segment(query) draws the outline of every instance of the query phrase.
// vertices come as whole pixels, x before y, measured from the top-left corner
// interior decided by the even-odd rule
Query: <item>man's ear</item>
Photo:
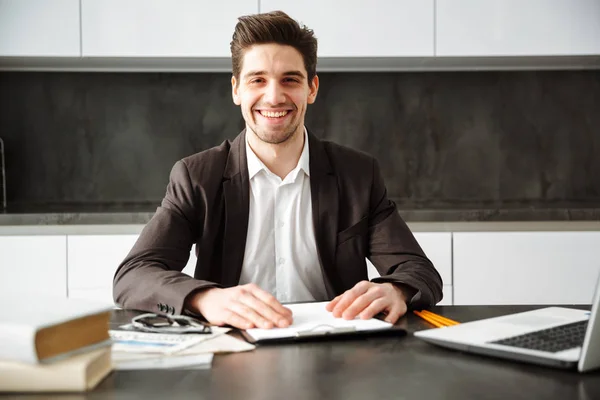
[[[307,101],[308,104],[313,104],[316,100],[317,95],[319,86],[319,79],[317,75],[315,75],[309,85],[309,93]]]
[[[239,97],[238,83],[234,75],[231,79],[232,89],[232,96],[234,104],[238,105],[238,107],[241,103],[240,96]]]

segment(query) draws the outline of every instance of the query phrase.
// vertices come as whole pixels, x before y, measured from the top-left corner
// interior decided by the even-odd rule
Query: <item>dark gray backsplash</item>
[[[376,155],[385,176],[390,196],[404,207],[492,207],[573,205],[600,206],[600,71],[365,73],[329,73],[320,75],[321,86],[316,104],[309,106],[306,124],[316,135]],[[9,204],[84,203],[158,203],[164,194],[170,169],[177,159],[234,138],[244,125],[239,109],[231,101],[230,74],[23,72],[0,72],[0,137],[5,141],[8,197]]]

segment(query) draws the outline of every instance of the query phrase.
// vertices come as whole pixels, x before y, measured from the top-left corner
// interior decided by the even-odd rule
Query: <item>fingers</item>
[[[372,318],[376,315],[382,312],[386,312],[386,316],[384,320],[385,321],[392,324],[396,323],[399,318],[406,313],[407,308],[405,303],[401,303],[403,302],[389,304],[384,298],[379,298],[373,302],[360,313],[360,319],[367,319]]]
[[[373,303],[378,305],[383,304],[379,309],[377,313],[389,306],[389,299],[385,298],[383,289],[377,286],[372,286],[362,295],[357,298],[344,310],[342,314],[342,318],[350,320],[353,319],[362,312]]]
[[[385,321],[395,323],[402,315],[406,313],[407,306],[402,297],[400,292],[390,283],[379,284],[366,281],[362,281],[346,292],[332,300],[327,307],[337,319],[341,317],[348,320],[356,318],[358,316],[363,319],[369,319],[382,312],[387,314]]]
[[[282,316],[289,316],[291,320],[292,313],[290,309],[283,306],[274,296],[257,286],[253,284],[246,285],[247,286],[252,295],[261,301],[273,310],[273,311]]]
[[[335,307],[338,303],[341,298],[341,295],[336,297],[332,300],[326,305],[326,310],[331,312]]]
[[[333,317],[340,318],[346,309],[360,296],[367,292],[370,287],[371,283],[367,281],[361,281],[352,288],[341,295],[339,300],[335,306],[332,311]]]
[[[282,327],[290,326],[292,320],[291,311],[283,306],[273,297],[259,288],[255,285],[245,285],[225,289],[213,288],[200,292],[194,298],[198,310],[209,322],[220,326],[227,324],[237,328],[246,329],[257,327],[267,329],[277,326]],[[283,311],[283,315],[275,311],[272,307]],[[268,304],[257,298],[254,294],[263,298]]]
[[[258,327],[256,328],[270,329],[274,327],[274,322],[266,318],[254,309],[246,304],[242,301],[236,301],[229,305],[229,310],[245,319],[245,320],[249,321],[251,326],[250,326],[245,329],[251,328]]]
[[[224,314],[224,316],[221,323],[217,325],[229,325],[241,329],[249,329],[253,327],[253,323],[246,319],[240,315],[230,310]]]
[[[394,324],[398,321],[398,319],[406,313],[407,309],[406,303],[401,302],[399,306],[396,307],[392,307],[388,314],[384,320],[387,322]]]
[[[292,315],[291,310],[282,306],[272,295],[253,284],[243,286],[240,296],[237,299],[238,305],[232,306],[233,310],[252,322],[258,327],[268,329],[275,327],[286,327],[292,324]]]
[[[382,312],[388,310],[389,304],[382,298],[378,298],[371,303],[365,308],[360,312],[360,319],[369,319]],[[387,320],[390,316],[391,312],[389,312],[385,320]]]

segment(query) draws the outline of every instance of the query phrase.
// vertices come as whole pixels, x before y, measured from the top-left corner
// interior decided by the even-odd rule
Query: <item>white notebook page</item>
[[[256,340],[296,337],[298,333],[305,333],[310,335],[310,332],[321,332],[325,330],[333,330],[341,328],[352,328],[356,331],[364,331],[391,328],[393,324],[376,319],[363,320],[358,317],[353,320],[346,320],[342,318],[336,318],[324,308],[328,302],[314,302],[310,303],[302,303],[285,305],[292,311],[293,319],[293,323],[290,327],[284,328],[262,329],[248,329],[246,333]]]

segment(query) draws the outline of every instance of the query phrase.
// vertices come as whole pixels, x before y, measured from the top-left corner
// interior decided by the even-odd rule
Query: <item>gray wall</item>
[[[390,195],[404,207],[553,206],[559,204],[583,206],[600,204],[600,71],[526,72],[350,73],[321,73],[321,87],[316,104],[309,107],[306,126],[319,136],[374,154],[382,166]],[[163,196],[170,169],[177,159],[234,138],[244,125],[239,110],[231,101],[229,74],[0,72],[0,137],[5,140],[9,205],[158,203]]]

